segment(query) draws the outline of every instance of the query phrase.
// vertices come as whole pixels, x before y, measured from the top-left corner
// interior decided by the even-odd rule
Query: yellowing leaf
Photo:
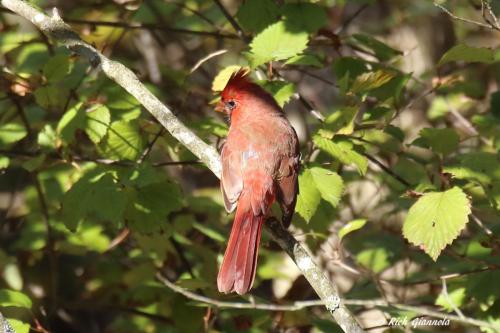
[[[470,203],[464,192],[458,186],[443,192],[433,192],[424,194],[410,209],[403,225],[403,234],[408,241],[418,246],[428,254],[435,261],[443,249],[457,237],[468,221],[468,216],[471,212],[470,207]]]
[[[243,67],[236,65],[233,65],[226,67],[217,74],[212,83],[212,91],[221,91],[224,89],[232,74],[243,68],[244,69],[248,69],[248,67]]]

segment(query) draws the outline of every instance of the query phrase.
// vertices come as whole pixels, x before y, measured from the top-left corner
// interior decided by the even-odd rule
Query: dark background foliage
[[[364,327],[379,331],[449,331],[460,332],[495,331],[487,325],[499,325],[500,173],[500,98],[499,1],[416,1],[364,0],[276,1],[266,0],[224,1],[199,0],[183,1],[146,0],[74,1],[31,1],[45,11],[54,7],[85,41],[137,73],[141,81],[203,139],[219,148],[228,130],[223,118],[212,111],[216,92],[236,65],[252,67],[252,77],[272,93],[284,109],[300,136],[303,166],[300,178],[300,196],[291,232],[305,243],[348,300],[358,300],[351,308]],[[0,276],[0,307],[19,332],[76,332],[339,332],[322,306],[292,311],[222,309],[188,299],[163,285],[156,277],[159,272],[186,289],[211,298],[233,302],[288,304],[317,297],[289,258],[264,233],[255,287],[248,296],[220,295],[214,283],[232,219],[223,209],[217,178],[153,119],[134,98],[84,61],[47,38],[26,21],[3,9],[0,13]],[[390,318],[420,318],[427,309],[458,317],[445,327],[389,327]],[[371,306],[381,299],[392,306]],[[411,310],[397,305],[413,305]]]

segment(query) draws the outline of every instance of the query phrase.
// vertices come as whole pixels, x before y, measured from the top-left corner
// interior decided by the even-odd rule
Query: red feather
[[[222,151],[222,170],[221,185],[226,209],[230,212],[237,206],[236,213],[224,258],[217,278],[218,290],[225,293],[235,291],[240,295],[250,291],[254,281],[262,226],[274,202],[278,201],[283,212],[283,222],[287,227],[292,217],[298,191],[297,177],[299,166],[299,152],[297,136],[281,109],[270,94],[254,83],[250,81],[246,70],[240,70],[232,75],[221,95],[221,105],[231,102],[231,108],[224,108],[231,118],[231,124],[228,137]]]

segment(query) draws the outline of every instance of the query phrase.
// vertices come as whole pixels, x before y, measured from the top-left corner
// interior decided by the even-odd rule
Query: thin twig
[[[325,305],[324,300],[319,300],[297,301],[287,305],[279,304],[269,304],[245,302],[232,302],[222,301],[197,294],[183,288],[177,285],[160,273],[155,276],[166,286],[175,292],[183,295],[189,299],[205,304],[214,306],[220,308],[249,309],[271,311],[298,311],[305,308]],[[456,316],[422,307],[396,303],[392,303],[381,299],[370,300],[346,299],[342,301],[349,305],[362,306],[367,308],[378,307],[382,307],[395,308],[416,313],[420,315],[443,319],[449,319],[453,321],[480,327],[500,328],[488,322],[471,318]]]
[[[119,27],[129,29],[143,29],[157,31],[162,31],[171,33],[188,34],[221,38],[232,39],[237,39],[240,38],[236,35],[227,33],[219,32],[197,30],[193,30],[181,28],[175,28],[163,25],[150,24],[146,23],[130,23],[107,21],[88,20],[76,19],[66,19],[65,21],[69,23],[76,24],[88,25],[93,26],[102,26]]]
[[[434,1],[434,5],[445,13],[453,19],[467,23],[490,29],[499,30],[500,30],[500,27],[496,27],[496,26],[491,24],[487,24],[477,21],[457,16],[454,14],[452,12],[442,5]]]
[[[211,53],[201,59],[190,69],[190,73],[193,73],[197,69],[205,62],[215,57],[223,54],[229,51],[225,49],[221,49]]]
[[[219,0],[213,0],[213,1],[219,8],[223,14],[237,33],[240,38],[247,43],[250,41],[249,37],[245,35],[244,31],[243,30],[233,17]]]

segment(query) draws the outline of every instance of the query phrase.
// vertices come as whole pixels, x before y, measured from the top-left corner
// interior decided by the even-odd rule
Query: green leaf
[[[325,119],[324,124],[326,130],[330,131],[334,134],[341,134],[348,135],[352,133],[354,129],[354,119],[358,111],[358,107],[344,107],[337,110],[331,114]]]
[[[69,91],[66,87],[49,85],[47,86],[42,86],[36,89],[34,93],[37,104],[43,108],[49,110],[61,110],[64,108],[69,96]]]
[[[356,259],[361,265],[366,267],[375,273],[380,273],[390,265],[389,259],[389,255],[388,251],[384,248],[378,248],[368,249],[364,250],[357,254]]]
[[[193,222],[193,227],[208,237],[218,242],[223,243],[227,240],[226,239],[222,234],[210,227],[206,225],[195,222],[194,224]]]
[[[0,306],[5,307],[19,307],[24,308],[31,309],[32,305],[30,298],[26,295],[20,292],[7,289],[0,289]]]
[[[341,240],[348,234],[352,232],[360,229],[366,224],[367,220],[365,219],[357,219],[352,221],[351,221],[346,224],[339,230],[338,235],[340,240]]]
[[[263,88],[267,91],[272,94],[277,103],[282,107],[288,102],[295,92],[295,87],[293,83],[289,83],[284,81],[265,81],[263,84]]]
[[[250,45],[251,52],[254,57],[253,66],[255,67],[261,64],[275,60],[282,60],[290,58],[300,53],[307,48],[308,38],[307,33],[299,31],[292,31],[286,26],[285,22],[280,21],[266,28],[253,39]]]
[[[296,65],[311,66],[319,68],[323,68],[323,64],[322,61],[318,56],[310,54],[303,54],[292,57],[285,62],[285,65]]]
[[[463,229],[468,221],[468,216],[471,212],[470,207],[470,203],[464,192],[458,186],[444,192],[433,192],[424,194],[410,209],[403,225],[403,234],[408,241],[418,246],[428,254],[435,261],[443,249],[457,237]]]
[[[18,141],[24,138],[28,134],[25,128],[22,124],[14,123],[8,123],[0,125],[0,145],[7,145]]]
[[[85,127],[85,112],[82,107],[83,103],[78,103],[67,111],[62,117],[59,122],[57,126],[57,132],[62,140],[66,143],[70,143],[73,141],[75,133],[77,129],[81,129]]]
[[[214,135],[218,137],[226,137],[228,133],[228,126],[224,123],[217,120],[213,118],[205,118],[197,122],[193,123],[192,122],[190,127],[194,129],[202,137],[206,138],[210,135]]]
[[[436,305],[441,306],[445,310],[449,312],[454,311],[454,307],[461,308],[464,303],[466,296],[466,288],[458,288],[452,291],[449,291],[447,295],[442,292],[438,297],[435,302]]]
[[[56,132],[53,127],[49,124],[45,124],[45,125],[42,130],[38,133],[37,142],[40,147],[48,150],[52,150],[56,149],[57,145],[57,136]]]
[[[387,61],[399,55],[403,55],[403,52],[399,51],[376,39],[369,35],[363,34],[354,34],[350,40],[351,44],[357,45],[369,50],[373,51],[376,57],[381,61]]]
[[[96,105],[91,108],[87,110],[85,114],[86,118],[85,131],[91,140],[96,144],[100,142],[108,132],[108,128],[110,124],[111,116],[109,109],[103,105]]]
[[[327,16],[324,9],[316,4],[310,3],[295,3],[293,4],[286,4],[283,8],[282,12],[287,26],[291,30],[305,31],[312,34],[327,23]]]
[[[215,77],[212,82],[212,91],[216,91],[215,92],[224,90],[224,89],[232,74],[240,70],[246,68],[238,65],[232,65],[226,67],[220,71],[219,72]]]
[[[114,180],[113,176],[109,174],[90,172],[73,185],[69,191],[64,196],[62,202],[62,215],[63,221],[69,230],[75,231],[83,220],[94,217],[99,221],[103,220],[111,222],[118,226],[121,222],[127,202],[127,197],[118,184]]]
[[[362,175],[366,173],[368,165],[368,161],[365,157],[355,150],[353,144],[347,141],[342,140],[335,142],[326,138],[322,137],[318,135],[314,135],[313,140],[314,144],[321,150],[338,160],[342,163],[350,165],[350,164],[355,165],[359,173]]]
[[[126,214],[129,225],[134,231],[145,233],[149,233],[164,230],[166,225],[166,219],[169,214],[182,208],[183,203],[181,190],[177,184],[168,181],[164,181],[147,185],[143,187],[136,188],[128,193],[128,199],[129,203],[127,209]]]
[[[30,331],[30,324],[28,323],[26,323],[17,319],[8,318],[7,320],[11,326],[14,333],[29,333]],[[4,332],[7,333],[8,333],[8,331]]]
[[[48,60],[43,67],[42,71],[47,81],[52,82],[56,82],[61,80],[69,73],[70,65],[69,59],[67,55],[63,54],[58,54]]]
[[[488,184],[495,180],[500,180],[500,155],[486,152],[475,152],[458,156],[459,163],[454,165],[446,166],[443,171],[449,173],[454,177],[460,179],[464,179],[476,181],[482,184]]]
[[[9,157],[5,156],[0,156],[0,170],[6,169],[9,165],[10,164],[10,160]]]
[[[318,167],[312,167],[309,169],[317,189],[323,199],[330,203],[333,207],[337,206],[340,200],[343,190],[343,182],[341,177],[335,172],[324,168]]]
[[[319,205],[321,199],[321,195],[318,189],[316,188],[313,175],[310,169],[304,169],[300,174],[298,179],[300,191],[297,199],[296,210],[297,214],[301,216],[308,223],[314,215]]]
[[[424,144],[432,149],[436,153],[447,155],[453,152],[457,149],[460,139],[457,133],[453,129],[449,128],[435,129],[437,128],[424,128],[419,133],[421,138]]]
[[[377,70],[379,71],[364,73],[356,77],[356,78],[351,87],[351,92],[355,94],[362,93],[378,88],[390,81],[395,75],[393,73],[382,70]]]
[[[445,53],[439,61],[438,66],[451,62],[456,61],[474,62],[491,63],[495,61],[494,55],[494,51],[490,49],[486,48],[481,48],[471,47],[464,44],[460,44],[453,47]]]
[[[274,1],[268,0],[246,0],[240,7],[236,15],[237,20],[245,31],[252,32],[259,32],[277,20],[280,13],[278,8]]]
[[[37,35],[34,33],[21,33],[17,31],[8,32],[4,30],[0,36],[0,53],[5,54],[18,47],[23,44],[33,40],[37,38]]]
[[[11,289],[18,291],[22,290],[23,286],[23,280],[19,267],[19,265],[13,262],[5,264],[5,266],[3,270],[3,276],[6,283]]]
[[[139,157],[143,149],[143,139],[139,132],[137,124],[135,121],[118,121],[111,124],[111,126],[108,131],[108,135],[104,145],[104,151],[107,156],[111,158],[135,160]]]

